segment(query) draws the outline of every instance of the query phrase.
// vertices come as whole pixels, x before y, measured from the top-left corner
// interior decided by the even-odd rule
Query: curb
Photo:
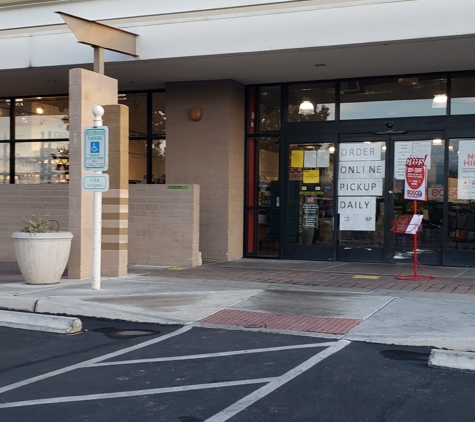
[[[73,334],[82,331],[82,322],[78,318],[43,315],[32,313],[8,311],[2,310],[0,313],[0,326],[12,328],[24,329],[63,334]]]
[[[458,351],[446,350],[433,349],[430,355],[428,365],[433,368],[450,369],[455,369],[471,371],[475,371],[475,353],[469,352],[462,352]]]

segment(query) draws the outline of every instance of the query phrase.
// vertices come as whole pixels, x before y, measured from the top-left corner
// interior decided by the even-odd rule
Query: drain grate
[[[222,310],[201,320],[201,322],[205,323],[221,325],[235,325],[247,328],[265,328],[332,334],[345,334],[362,321],[358,319],[334,318],[296,315],[256,312],[236,310]]]

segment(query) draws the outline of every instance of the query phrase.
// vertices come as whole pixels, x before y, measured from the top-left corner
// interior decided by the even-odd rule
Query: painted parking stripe
[[[340,340],[321,352],[315,355],[306,361],[279,377],[277,377],[267,384],[245,397],[230,406],[207,420],[204,422],[223,422],[227,421],[234,416],[266,396],[309,369],[326,358],[346,347],[351,342],[344,340]]]
[[[14,402],[0,404],[0,409],[5,408],[10,408],[41,405],[76,402],[99,400],[131,397],[149,395],[153,395],[186,391],[190,391],[247,385],[258,384],[265,384],[274,380],[274,378],[261,378],[257,379],[253,379],[223,382],[190,385],[186,386],[170,387],[142,390],[97,394],[77,396],[70,396]]]
[[[328,347],[335,344],[335,342],[327,342],[323,343],[316,343],[296,345],[267,348],[252,349],[213,353],[179,356],[174,356],[158,358],[141,359],[122,361],[103,362],[90,365],[96,367],[122,365],[135,364],[178,361],[185,360],[205,359],[209,358],[222,357],[260,353],[266,353],[279,351],[300,349],[309,348]]]
[[[5,386],[0,388],[0,394],[27,385],[49,378],[69,372],[74,370],[91,366],[93,364],[125,354],[163,341],[173,337],[178,336],[193,328],[190,326],[184,326],[176,331],[138,344],[127,348],[123,349],[98,357],[82,362],[47,373]]]

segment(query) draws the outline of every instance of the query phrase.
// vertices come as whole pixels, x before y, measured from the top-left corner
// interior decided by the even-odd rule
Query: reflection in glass
[[[5,140],[10,140],[10,100],[0,100],[0,141]]]
[[[461,250],[475,250],[475,195],[473,189],[469,189],[473,180],[468,169],[474,164],[466,160],[466,152],[470,145],[475,143],[475,139],[450,139],[449,144],[448,158],[449,202],[448,235],[448,249]]]
[[[69,101],[68,97],[37,97],[28,99],[15,99],[15,136],[17,140],[42,139],[69,139]]]
[[[423,221],[418,234],[418,246],[421,250],[421,259],[424,259],[423,254],[432,250],[440,250],[442,246],[442,232],[444,189],[444,140],[437,138],[436,139],[395,141],[394,199],[393,214],[393,222],[397,221],[403,215],[407,214],[412,215],[414,201],[404,199],[404,185],[405,159],[398,160],[398,150],[400,156],[402,151],[412,151],[412,156],[419,156],[426,155],[427,173],[428,201],[418,201],[417,206],[418,213],[423,215]],[[401,234],[393,233],[393,247],[395,251],[395,259],[411,258],[413,251],[413,236],[408,234]]]
[[[57,183],[69,183],[69,141],[53,142],[47,142],[18,142],[15,146],[15,183],[22,184]]]
[[[166,184],[166,140],[161,139],[159,140],[154,140],[152,144],[152,183],[161,184]]]
[[[10,144],[8,143],[0,143],[0,184],[3,183],[9,183],[10,165]]]
[[[275,131],[279,131],[281,126],[281,90],[280,86],[267,86],[259,88],[259,132]]]
[[[259,175],[258,198],[258,205],[263,206],[280,206],[277,203],[279,171],[279,138],[266,138],[257,138],[258,163]]]
[[[127,93],[119,95],[119,103],[125,105],[129,108],[129,137],[145,137],[147,134],[147,93]]]
[[[333,226],[334,222],[333,207],[334,147],[334,143],[316,143],[312,144],[290,145],[289,187],[288,192],[288,243],[293,244],[304,245],[333,244]]]
[[[288,121],[293,122],[318,121],[326,121],[335,120],[335,83],[331,82],[323,83],[301,84],[293,84],[289,86],[288,113]]]
[[[434,106],[433,102],[435,95],[447,95],[447,81],[445,76],[421,75],[410,77],[394,77],[353,80],[345,80],[340,82],[340,116],[341,120],[358,119],[365,119],[395,117],[437,116],[446,114],[446,105],[440,106]]]
[[[166,92],[154,92],[153,95],[152,126],[152,135],[166,135]]]
[[[139,183],[146,183],[147,167],[147,144],[146,140],[129,140],[129,182],[134,184]]]
[[[466,73],[455,76],[452,79],[451,108],[451,115],[475,114],[475,72],[471,73]]]

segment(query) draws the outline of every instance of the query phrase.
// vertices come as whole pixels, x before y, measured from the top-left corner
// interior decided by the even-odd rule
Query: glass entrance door
[[[344,261],[377,262],[386,262],[387,256],[387,233],[388,229],[387,214],[388,190],[386,185],[387,161],[386,163],[387,142],[386,135],[358,137],[352,136],[341,136],[338,151],[337,198],[337,211],[338,215],[337,232],[337,259]]]
[[[327,260],[335,260],[334,211],[334,159],[335,147],[334,143],[314,143],[291,144],[289,148],[289,159],[286,210],[286,257],[292,259]]]
[[[412,215],[414,211],[414,201],[404,199],[404,178],[406,158],[410,156],[417,157],[426,157],[427,175],[428,201],[417,201],[417,213],[423,216],[422,223],[417,234],[417,253],[419,262],[424,265],[442,265],[444,209],[445,183],[444,159],[445,143],[443,133],[433,133],[429,134],[392,135],[393,168],[391,174],[392,185],[391,206],[390,216],[393,223],[398,220],[404,215]],[[413,261],[414,254],[413,241],[413,235],[396,233],[391,232],[390,239],[389,262],[393,263]]]
[[[413,234],[395,233],[391,229],[403,215],[412,215],[414,210],[414,201],[404,199],[404,182],[406,157],[426,157],[428,186],[428,202],[417,201],[417,212],[424,217],[417,235],[418,245],[418,261],[424,265],[442,265],[444,196],[444,133],[393,133],[389,132],[379,136],[353,137],[340,137],[338,156],[337,196],[338,210],[337,259],[345,261],[411,263],[414,257]]]

